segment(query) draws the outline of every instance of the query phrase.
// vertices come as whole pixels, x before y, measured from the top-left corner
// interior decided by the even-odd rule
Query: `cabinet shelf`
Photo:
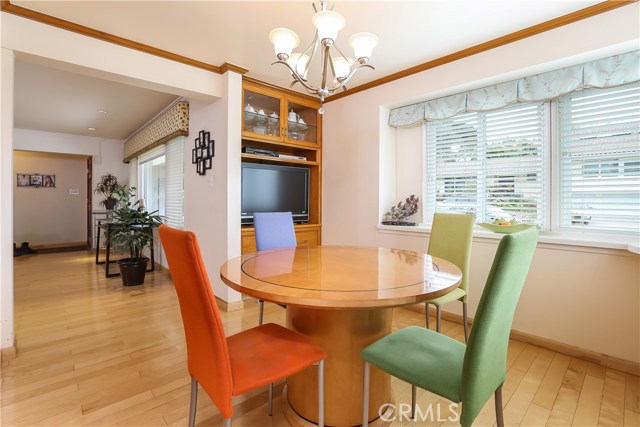
[[[311,150],[315,151],[319,151],[320,149],[317,144],[313,143],[297,142],[275,141],[268,139],[263,139],[259,137],[248,136],[244,135],[243,140],[243,145],[251,145],[249,144],[245,144],[244,142],[250,142],[252,141],[270,145],[275,148],[282,147],[287,147],[295,149]]]
[[[299,164],[304,165],[317,166],[318,162],[314,161],[294,159],[276,157],[270,156],[250,154],[246,153],[242,153],[240,158],[247,159],[258,160],[271,162],[278,163],[282,163]]]

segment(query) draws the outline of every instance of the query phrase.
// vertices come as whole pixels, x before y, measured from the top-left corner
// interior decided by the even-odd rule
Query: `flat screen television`
[[[292,212],[294,222],[300,223],[309,221],[309,168],[242,162],[241,224],[253,224],[253,212]]]

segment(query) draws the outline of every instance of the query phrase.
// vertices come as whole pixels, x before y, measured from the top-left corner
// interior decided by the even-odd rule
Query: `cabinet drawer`
[[[249,235],[243,235],[241,241],[241,253],[244,254],[255,252],[256,252],[256,247],[255,236],[256,235],[253,234]]]
[[[318,234],[320,230],[297,230],[296,232],[297,246],[317,246],[319,241]]]
[[[297,245],[301,247],[306,246],[317,246],[320,242],[320,227],[314,228],[295,229]],[[251,253],[256,251],[255,235],[252,229],[251,231],[243,232],[241,240],[241,246],[242,254]]]

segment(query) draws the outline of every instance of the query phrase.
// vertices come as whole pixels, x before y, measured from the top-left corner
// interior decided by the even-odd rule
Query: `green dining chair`
[[[458,300],[462,302],[463,310],[463,322],[465,343],[468,337],[467,306],[470,257],[475,216],[468,214],[444,213],[434,213],[427,254],[442,258],[455,264],[462,272],[462,279],[459,287],[447,294],[432,300],[425,301],[426,328],[429,329],[429,304],[436,305],[436,331],[441,332],[441,306],[447,303]]]
[[[445,335],[417,326],[401,329],[373,343],[360,353],[364,360],[363,427],[368,426],[370,364],[398,378],[457,403],[462,402],[461,425],[467,427],[471,425],[489,398],[494,393],[497,423],[499,427],[504,425],[502,410],[502,388],[506,375],[506,357],[510,331],[514,313],[536,246],[538,233],[535,228],[504,236],[499,245],[478,307],[467,345]],[[415,394],[412,398],[412,418],[415,413]]]

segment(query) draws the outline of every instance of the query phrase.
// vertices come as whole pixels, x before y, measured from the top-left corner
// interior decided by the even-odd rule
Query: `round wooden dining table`
[[[391,332],[393,307],[413,304],[438,297],[451,291],[460,284],[461,270],[448,261],[424,254],[401,250],[373,247],[337,246],[319,246],[263,251],[244,255],[230,260],[221,267],[220,276],[228,286],[246,295],[286,306],[286,326],[302,334],[327,351],[325,366],[325,424],[329,426],[354,426],[362,423],[362,405],[363,363],[360,357],[361,350]],[[312,367],[287,379],[286,402],[297,415],[308,421],[317,422],[317,374]],[[391,401],[390,376],[376,369],[372,369],[369,420],[377,419],[380,406]]]

